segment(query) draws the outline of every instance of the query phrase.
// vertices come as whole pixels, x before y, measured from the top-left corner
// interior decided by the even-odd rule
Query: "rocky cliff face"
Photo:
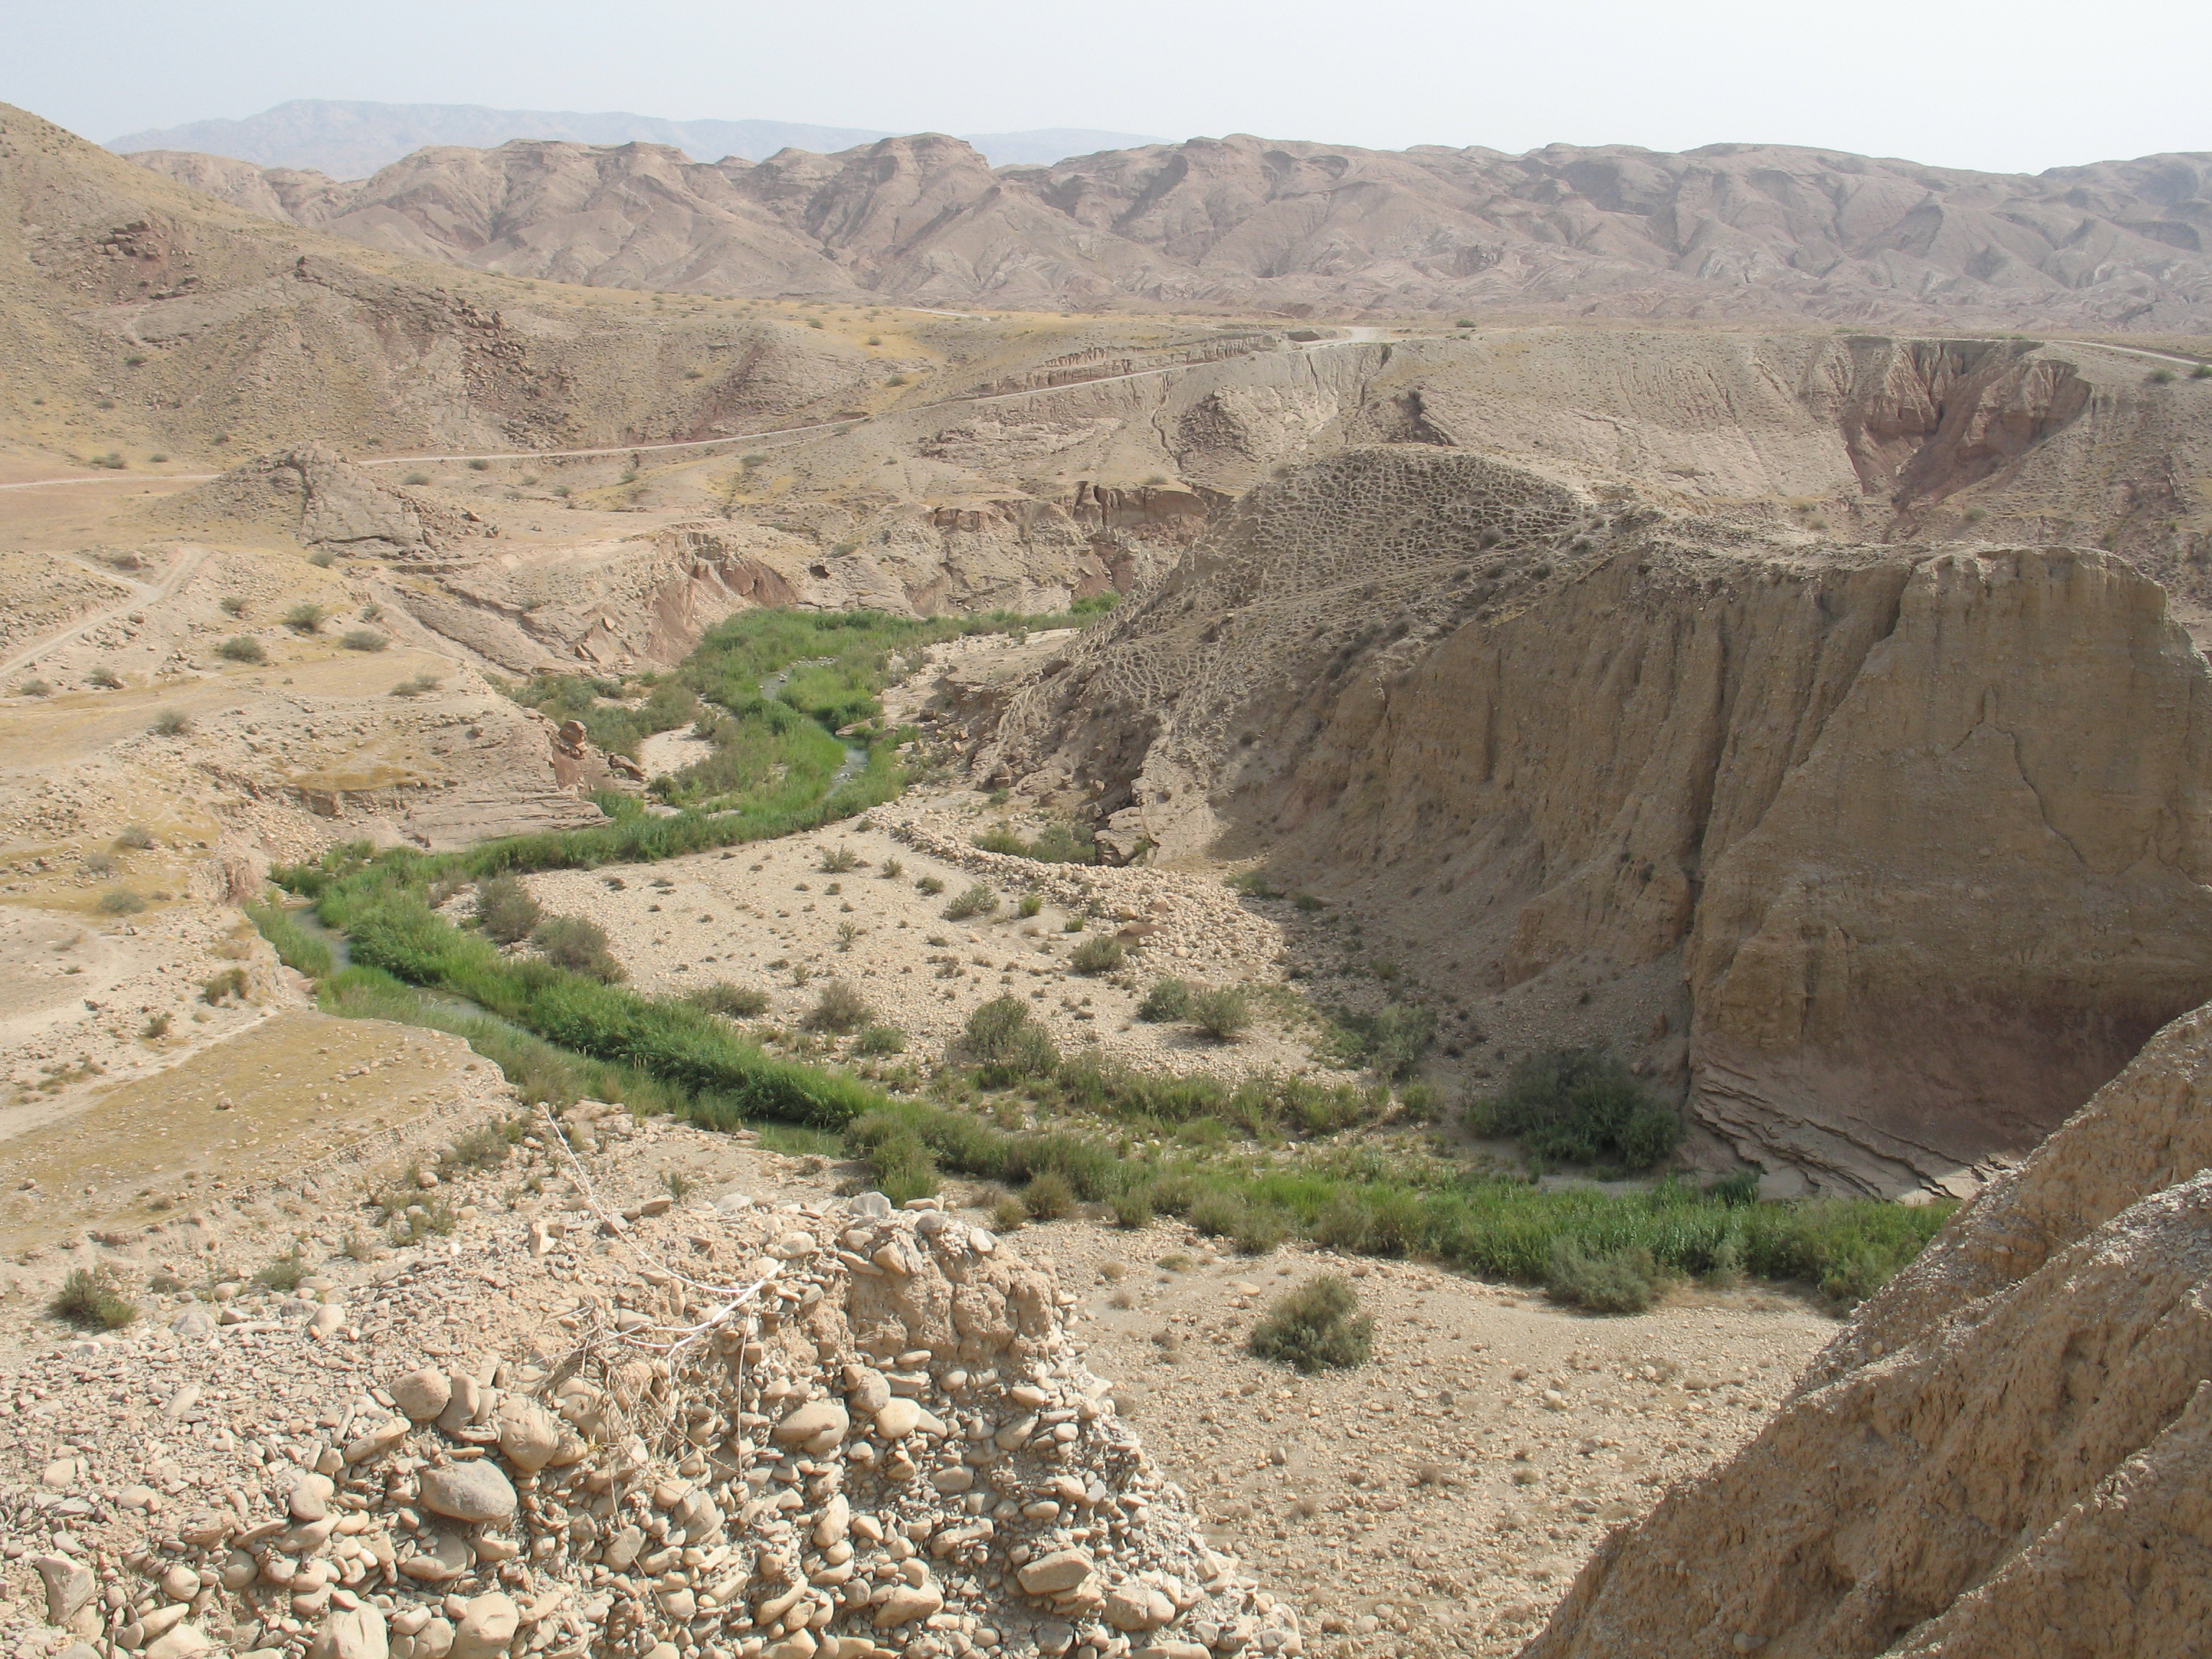
[[[491,150],[422,149],[356,185],[164,150],[137,160],[246,209],[406,253],[520,275],[707,294],[874,294],[925,302],[1087,307],[1115,297],[1286,311],[1508,309],[1705,319],[1816,317],[1840,321],[2176,331],[2201,326],[2212,292],[2202,222],[2212,156],[2174,154],[2027,176],[1980,174],[1784,146],[1716,144],[1686,155],[1556,145],[1520,155],[1427,146],[1401,153],[1236,136],[1089,154],[1045,167],[997,169],[964,142],[927,134],[885,139],[825,156],[788,149],[763,161],[691,162],[672,147],[514,141]]]
[[[1565,483],[1471,457],[1395,445],[1298,469],[1250,493],[1223,528],[1015,696],[983,766],[1093,818],[1121,854],[1266,854],[1278,878],[1346,900],[1437,981],[1484,1007],[1528,1009],[1552,1035],[1607,1036],[1747,1156],[1834,1185],[1899,1191],[2025,1152],[2118,1067],[2156,1025],[2210,994],[2206,668],[2150,583],[2108,555],[2063,548],[1853,547],[1607,507]]]
[[[2199,1009],[2174,1022],[2021,1167],[1961,1212],[1921,1258],[1866,1305],[1807,1375],[1778,1418],[1735,1460],[1672,1493],[1643,1523],[1614,1534],[1592,1559],[1527,1659],[1662,1659],[1736,1651],[1784,1659],[1868,1656],[2165,1655],[2192,1650],[2212,1613],[2212,1578],[2203,1571],[2206,1474],[2212,1467],[2211,1317],[2212,1011]]]

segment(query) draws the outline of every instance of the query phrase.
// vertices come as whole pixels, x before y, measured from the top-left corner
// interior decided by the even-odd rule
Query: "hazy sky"
[[[96,140],[186,120],[249,115],[286,99],[310,97],[633,112],[679,118],[770,118],[901,131],[990,131],[1073,125],[1183,137],[1237,131],[1395,149],[1419,142],[1519,150],[1556,141],[1680,149],[1720,141],[1784,142],[2006,171],[2212,146],[2204,70],[2212,61],[2212,3],[2143,0],[2066,4],[1869,0],[1850,6],[1735,0],[1316,3],[1316,0],[1120,0],[1077,7],[1036,0],[787,0],[784,4],[381,0],[374,5],[252,0],[82,5],[0,0],[0,95]]]

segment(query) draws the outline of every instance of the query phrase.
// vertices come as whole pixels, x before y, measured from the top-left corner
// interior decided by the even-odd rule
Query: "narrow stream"
[[[823,657],[791,664],[764,677],[760,683],[760,695],[763,699],[781,701],[782,692],[792,672],[801,666],[828,666],[835,661],[834,658]],[[828,789],[833,791],[865,768],[868,753],[866,745],[845,742],[845,758],[830,781]],[[804,711],[793,709],[804,716]]]

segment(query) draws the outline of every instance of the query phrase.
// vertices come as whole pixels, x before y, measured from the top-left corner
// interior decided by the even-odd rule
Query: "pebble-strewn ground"
[[[1245,1631],[1294,1626],[1308,1652],[1500,1652],[1540,1617],[1607,1526],[1744,1441],[1831,1326],[1795,1303],[1754,1292],[1611,1322],[1565,1316],[1522,1292],[1403,1265],[1346,1263],[1299,1249],[1255,1261],[1221,1256],[1177,1225],[1131,1233],[1069,1220],[1005,1239],[1011,1250],[1058,1261],[1074,1364],[1105,1377],[1151,1454],[1206,1517],[1207,1540],[1281,1604]],[[89,1573],[94,1624],[131,1636],[153,1659],[179,1659],[193,1640],[297,1651],[351,1599],[388,1613],[387,1636],[422,1609],[465,1632],[474,1599],[504,1594],[529,1616],[526,1646],[561,1653],[580,1644],[568,1614],[649,1601],[679,1587],[573,1579],[586,1599],[548,1603],[556,1580],[535,1540],[512,1559],[483,1550],[455,1589],[395,1571],[401,1559],[460,1564],[418,1506],[382,1499],[356,1510],[343,1486],[314,1584],[273,1598],[262,1581],[251,1621],[222,1584],[240,1528],[278,1518],[304,1476],[392,1415],[381,1390],[421,1366],[525,1380],[570,1349],[580,1310],[641,1302],[636,1259],[575,1212],[560,1170],[518,1161],[425,1195],[457,1217],[453,1232],[366,1262],[310,1249],[307,1277],[284,1296],[227,1280],[193,1297],[147,1297],[144,1318],[120,1334],[43,1346],[0,1382],[0,1644],[27,1659],[64,1647],[41,1574]],[[630,1211],[686,1193],[632,1233],[661,1257],[688,1258],[720,1224],[706,1200],[734,1188],[763,1206],[826,1203],[843,1171],[683,1127],[613,1120],[589,1165],[604,1203]],[[1249,1358],[1242,1341],[1271,1293],[1324,1268],[1350,1273],[1379,1320],[1376,1358],[1356,1371],[1309,1381]],[[981,1568],[938,1573],[954,1623],[937,1631],[943,1651],[1036,1640],[1032,1626],[1002,1628],[1006,1592]],[[340,1240],[356,1225],[354,1195],[332,1190],[321,1237]],[[758,1629],[683,1638],[700,1652],[741,1654]],[[228,1530],[225,1548],[192,1545],[210,1513]],[[924,1403],[955,1407],[939,1364]],[[426,1468],[465,1447],[416,1449]],[[542,1504],[530,1537],[548,1537]]]

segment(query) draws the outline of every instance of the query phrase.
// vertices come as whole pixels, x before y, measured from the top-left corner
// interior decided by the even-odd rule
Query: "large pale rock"
[[[389,1645],[386,1620],[381,1612],[373,1606],[363,1605],[356,1608],[332,1612],[318,1631],[308,1649],[308,1659],[388,1659]]]
[[[31,1562],[45,1585],[47,1611],[46,1622],[54,1626],[65,1626],[78,1611],[90,1601],[97,1584],[91,1568],[70,1557],[56,1552],[33,1557]]]
[[[801,1404],[778,1423],[773,1433],[778,1444],[801,1447],[812,1451],[825,1451],[842,1442],[850,1426],[847,1407],[836,1400],[823,1399]]]
[[[1088,1553],[1076,1549],[1066,1549],[1048,1553],[1021,1566],[1016,1576],[1022,1589],[1029,1595],[1044,1596],[1074,1589],[1092,1576],[1095,1564]]]
[[[562,1447],[564,1426],[559,1419],[533,1401],[511,1394],[502,1398],[493,1417],[501,1453],[517,1469],[533,1474],[554,1462]]]
[[[517,1502],[515,1489],[505,1474],[488,1459],[479,1459],[425,1470],[420,1479],[422,1505],[438,1514],[470,1523],[501,1523],[514,1516]]]
[[[390,1389],[395,1407],[414,1422],[420,1423],[437,1419],[446,1409],[452,1395],[451,1384],[447,1373],[427,1366],[404,1375],[391,1383]]]
[[[1832,1341],[1776,1420],[1729,1465],[1667,1497],[1644,1522],[1607,1541],[1529,1652],[1530,1659],[1692,1659],[1725,1642],[1735,1651],[1849,1658],[1881,1654],[1990,1659],[2045,1653],[2149,1656],[2190,1651],[2212,1619],[2204,1542],[2212,1531],[2212,1008],[2175,1021],[2026,1164],[1968,1207]]]
[[[513,1600],[502,1593],[494,1592],[471,1598],[465,1605],[462,1616],[456,1625],[449,1659],[495,1659],[505,1654],[520,1625],[520,1611]]]

